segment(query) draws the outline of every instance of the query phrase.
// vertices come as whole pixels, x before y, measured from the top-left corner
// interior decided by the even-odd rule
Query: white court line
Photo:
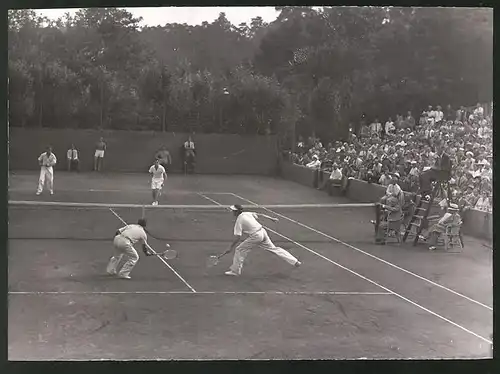
[[[161,257],[159,256],[154,256],[160,259],[180,280],[194,293],[196,293],[196,291],[179,273],[166,261]],[[111,208],[108,209],[124,224],[127,225],[127,223]],[[151,248],[148,243],[148,248],[151,249],[156,255],[156,250],[155,252],[153,248]]]
[[[476,300],[469,297],[431,280],[421,276],[374,255],[364,251],[356,247],[320,231],[314,228],[297,221],[293,219],[263,207],[263,209],[278,216],[323,236],[347,247],[364,254],[388,265],[399,270],[425,281],[435,286],[443,289],[447,291],[492,311],[493,311],[493,308]],[[255,206],[259,206],[258,204],[237,194],[233,193],[232,195]]]
[[[12,295],[109,295],[131,294],[136,295],[166,295],[170,294],[191,295],[312,295],[354,295],[358,296],[363,295],[373,295],[377,296],[384,295],[393,295],[388,292],[349,292],[335,291],[299,292],[292,291],[288,292],[274,291],[199,291],[195,292],[181,291],[80,291],[14,291],[8,293]]]
[[[309,248],[278,232],[264,226],[268,230],[298,246],[335,265],[367,281],[386,291],[415,306],[462,330],[490,344],[493,344],[489,339],[485,338],[478,334],[470,330],[465,327],[460,325],[433,311],[413,301],[366,277],[332,260]],[[247,201],[252,204],[256,205],[256,204],[246,199],[239,197],[235,194],[233,194],[237,197]],[[270,212],[279,216],[281,215],[269,210]],[[221,204],[217,202],[218,205],[223,205]]]

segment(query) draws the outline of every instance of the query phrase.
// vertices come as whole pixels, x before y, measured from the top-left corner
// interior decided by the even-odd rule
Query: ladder
[[[433,189],[430,195],[429,199],[427,199],[423,196],[419,195],[417,197],[418,200],[415,209],[411,218],[406,228],[402,241],[405,242],[409,235],[411,233],[415,235],[413,243],[414,247],[418,243],[419,237],[424,228],[427,227],[428,223],[429,214],[435,199],[442,189],[441,181],[436,181]],[[414,230],[415,227],[416,233]]]

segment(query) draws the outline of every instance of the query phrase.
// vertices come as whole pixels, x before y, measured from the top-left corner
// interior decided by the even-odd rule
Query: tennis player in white
[[[52,153],[52,147],[47,147],[46,151],[39,156],[38,161],[41,168],[39,179],[38,187],[35,195],[40,195],[42,192],[46,181],[50,194],[53,195],[53,183],[54,175],[53,166],[56,165],[57,161],[56,155]]]
[[[167,175],[164,167],[159,163],[159,159],[156,159],[153,165],[150,167],[149,172],[152,176],[151,184],[153,199],[152,205],[158,205],[158,201],[160,194],[161,190],[163,187],[164,181],[167,177]]]
[[[111,275],[118,275],[118,277],[125,279],[131,279],[130,273],[137,263],[139,258],[138,254],[134,247],[137,242],[141,242],[143,246],[143,251],[147,253],[147,235],[145,230],[146,224],[146,220],[142,218],[138,220],[138,224],[131,224],[121,228],[116,233],[113,242],[115,254],[109,261],[107,268],[107,273]],[[121,268],[120,272],[117,272],[117,267],[124,255],[128,258]]]
[[[244,261],[253,247],[258,247],[273,253],[295,267],[301,266],[301,262],[288,252],[280,247],[276,247],[272,242],[263,226],[258,222],[258,218],[263,217],[277,223],[278,219],[263,214],[259,214],[252,212],[245,212],[240,204],[229,207],[237,218],[234,227],[234,234],[235,238],[229,249],[226,253],[230,252],[236,247],[232,265],[229,270],[225,274],[231,276],[240,276]],[[247,236],[241,243],[242,235]]]

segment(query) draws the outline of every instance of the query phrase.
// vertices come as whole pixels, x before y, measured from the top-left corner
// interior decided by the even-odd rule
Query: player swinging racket
[[[156,159],[153,165],[150,167],[149,172],[152,176],[151,184],[153,199],[152,205],[158,205],[158,201],[162,187],[163,187],[164,181],[167,177],[167,175],[164,167],[159,163],[159,159]]]
[[[275,254],[290,264],[297,267],[301,265],[301,262],[288,252],[280,247],[276,247],[272,242],[263,226],[258,222],[258,218],[263,217],[277,223],[278,219],[263,214],[259,214],[252,212],[245,212],[240,205],[234,205],[229,208],[233,211],[235,217],[237,217],[234,228],[234,233],[235,239],[228,250],[224,254],[228,253],[236,248],[232,265],[229,271],[225,272],[226,275],[235,276],[240,276],[244,261],[251,249],[256,246]],[[248,236],[241,242],[242,235]]]
[[[147,244],[147,235],[145,230],[146,226],[146,220],[142,218],[139,219],[137,224],[132,224],[124,226],[117,231],[113,241],[113,243],[115,254],[109,261],[107,268],[107,273],[111,275],[118,275],[118,277],[125,279],[131,279],[130,273],[137,263],[139,258],[138,254],[134,247],[137,242],[142,242],[143,250],[146,255],[150,255]],[[122,269],[117,273],[117,267],[124,255],[128,258],[121,268]]]

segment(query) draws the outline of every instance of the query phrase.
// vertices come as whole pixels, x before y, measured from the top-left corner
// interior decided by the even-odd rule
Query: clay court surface
[[[264,212],[280,219],[278,223],[265,223],[272,240],[292,253],[304,263],[302,267],[294,268],[274,256],[256,249],[250,254],[239,278],[223,276],[233,257],[225,257],[217,267],[206,269],[207,256],[225,251],[232,235],[233,217],[225,211],[198,212],[187,209],[147,210],[148,227],[152,233],[161,232],[179,253],[179,258],[168,262],[172,269],[157,258],[142,256],[132,273],[132,280],[120,280],[106,275],[105,268],[112,251],[112,238],[122,222],[108,209],[86,211],[70,208],[55,210],[44,207],[35,209],[17,208],[9,210],[9,360],[237,359],[474,358],[491,357],[490,336],[493,330],[492,259],[491,244],[465,236],[465,248],[462,253],[428,252],[426,246],[396,245],[377,246],[373,244],[372,208],[349,208],[272,209]],[[258,176],[170,175],[160,205],[297,204],[348,203],[344,198],[332,198],[321,192],[283,180]],[[143,204],[151,203],[148,175],[55,172],[55,196],[35,196],[38,173],[15,173],[10,176],[10,200]],[[141,209],[117,208],[115,213],[128,223],[140,219]],[[151,239],[152,247],[161,251],[164,242]]]

